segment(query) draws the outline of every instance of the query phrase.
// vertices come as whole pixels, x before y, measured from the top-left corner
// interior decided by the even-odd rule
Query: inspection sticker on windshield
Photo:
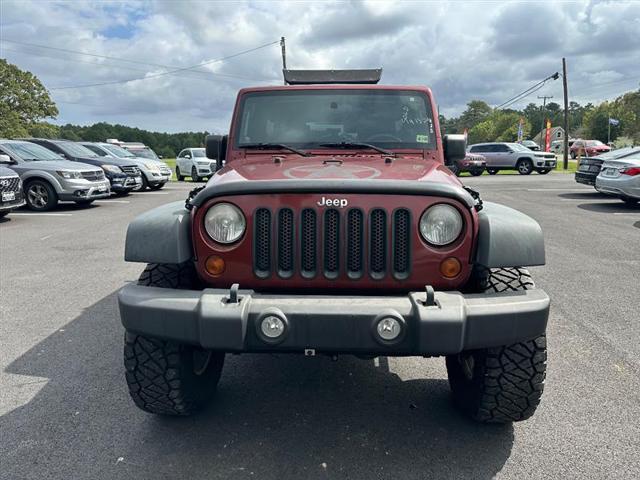
[[[425,135],[420,134],[416,135],[416,142],[419,143],[429,143],[429,139],[428,135]]]

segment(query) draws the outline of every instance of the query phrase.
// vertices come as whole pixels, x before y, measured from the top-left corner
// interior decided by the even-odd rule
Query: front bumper
[[[3,212],[24,206],[26,202],[22,194],[19,194],[19,192],[16,192],[16,196],[14,200],[6,201],[0,201],[0,212]]]
[[[536,290],[488,294],[463,294],[459,292],[435,292],[435,302],[427,307],[426,292],[414,292],[398,296],[339,296],[262,294],[249,290],[239,291],[235,303],[231,291],[218,289],[182,290],[142,286],[131,284],[120,290],[118,298],[122,323],[128,331],[228,352],[301,352],[311,350],[315,352],[390,355],[420,355],[427,356],[453,354],[465,350],[511,344],[536,337],[546,330],[550,301],[544,290]],[[278,343],[265,341],[258,331],[259,322],[267,315],[276,315],[286,323],[284,338]],[[385,342],[377,337],[375,325],[384,317],[393,317],[403,324],[403,331],[396,342]]]
[[[596,178],[595,187],[599,192],[611,195],[636,199],[640,199],[640,179],[636,176],[628,176],[622,175],[618,177],[605,177],[600,175]]]
[[[76,180],[67,180],[61,184],[64,189],[64,191],[58,193],[60,200],[69,201],[96,199],[105,198],[111,196],[110,184],[109,179],[98,181]]]
[[[142,185],[142,180],[140,176],[123,176],[119,177],[115,177],[111,179],[111,190],[117,192],[128,192],[141,187]]]

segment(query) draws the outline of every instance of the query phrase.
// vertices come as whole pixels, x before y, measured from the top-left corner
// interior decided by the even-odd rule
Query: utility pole
[[[541,135],[540,142],[540,147],[541,151],[544,151],[543,140],[543,136],[542,131],[543,133],[545,122],[545,116],[546,100],[549,99],[553,98],[553,96],[538,96],[537,98],[539,99],[543,99],[542,113],[542,117],[540,135]]]
[[[285,37],[283,36],[280,41],[281,50],[282,56],[282,60],[283,70],[287,70],[286,59],[286,54]],[[286,80],[284,83],[285,83],[286,86]]]
[[[562,60],[563,70],[563,84],[564,106],[564,129],[563,152],[563,169],[566,170],[568,169],[568,138],[569,134],[568,125],[569,125],[568,118],[569,114],[568,107],[568,96],[567,73],[566,60],[563,56]]]

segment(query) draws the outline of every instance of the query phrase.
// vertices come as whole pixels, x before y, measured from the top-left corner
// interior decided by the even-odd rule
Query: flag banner
[[[609,124],[612,126],[618,126],[620,122],[619,120],[613,118],[609,118]]]
[[[551,127],[551,122],[548,118],[547,121],[546,125],[545,146],[545,151],[548,152],[550,151],[550,141],[551,131],[552,125]]]
[[[521,117],[518,126],[518,131],[517,136],[518,142],[521,142],[523,139],[523,122],[525,121]]]

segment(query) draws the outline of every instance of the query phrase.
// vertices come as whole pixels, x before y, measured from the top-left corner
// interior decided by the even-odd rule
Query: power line
[[[172,74],[178,72],[189,71],[199,67],[228,60],[236,57],[262,49],[280,42],[279,40],[261,45],[256,47],[223,57],[194,65],[180,68],[136,78],[106,82],[69,86],[49,88],[52,90],[61,90],[83,88],[128,83],[134,81],[150,79]]]
[[[139,65],[145,65],[168,69],[178,69],[182,68],[174,65],[168,65],[148,62],[98,54],[63,48],[47,46],[38,44],[5,39],[3,37],[0,41],[28,47],[32,47],[60,52],[86,56],[114,61],[134,64]],[[217,76],[226,76],[231,78],[235,78],[247,80],[256,80],[256,79],[235,75],[199,70],[192,68],[189,70],[195,73]],[[65,60],[96,65],[103,65],[125,69],[125,67],[94,62],[87,62],[75,59],[61,57]],[[46,54],[24,51],[9,50],[11,51],[36,55],[47,56]],[[128,69],[142,71],[147,70],[133,69],[129,66]],[[54,58],[62,58],[60,57],[51,57]]]
[[[559,77],[559,73],[555,71],[555,73],[546,78],[532,86],[522,92],[499,105],[495,109],[505,108],[506,107],[539,90],[548,81],[552,79],[556,81]]]
[[[115,69],[142,72],[147,72],[149,69],[138,68],[127,66],[98,62],[66,57],[44,52],[37,52],[25,50],[19,50],[3,47],[2,52],[6,51],[11,52],[49,58],[57,60],[84,64]],[[267,79],[260,79],[245,77],[237,75],[201,71],[197,70],[190,70],[182,73],[188,73],[209,75],[217,77],[227,77],[230,79],[237,79],[253,81],[267,81]],[[180,73],[174,73],[173,75],[184,78],[188,78],[200,80],[213,81],[219,81],[215,78],[208,78],[204,76],[181,75]],[[164,68],[177,68],[165,66]],[[145,65],[145,63],[140,64]]]

